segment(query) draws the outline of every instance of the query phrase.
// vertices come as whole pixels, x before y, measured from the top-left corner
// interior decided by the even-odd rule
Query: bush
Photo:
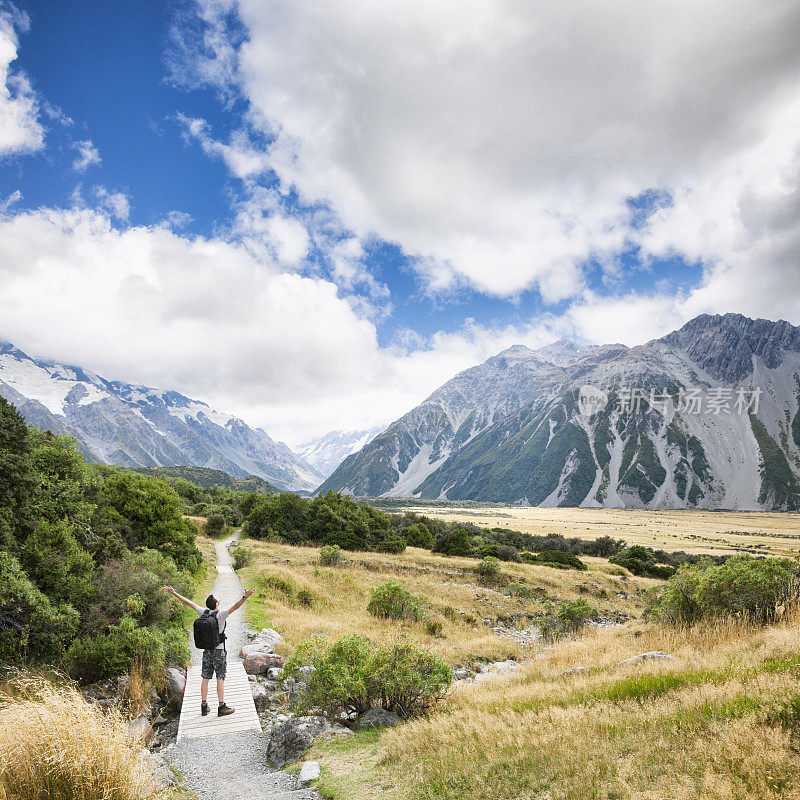
[[[18,661],[27,657],[39,661],[55,660],[62,654],[64,643],[74,636],[78,626],[79,616],[75,609],[65,604],[55,604],[28,579],[17,561],[10,553],[0,552],[0,584],[2,588],[0,595],[0,661]]]
[[[127,725],[118,712],[87,703],[77,690],[69,686],[55,687],[43,681],[28,678],[17,682],[0,700],[0,797],[18,800],[70,799],[75,800],[138,800],[160,796],[153,781],[152,766],[147,759],[141,758],[141,749],[131,741]]]
[[[432,552],[435,552],[453,556],[468,556],[472,555],[473,551],[472,537],[468,531],[462,527],[458,527],[447,531],[438,537],[433,545]]]
[[[209,515],[204,526],[204,531],[205,535],[214,538],[220,538],[227,533],[227,525],[225,517],[222,514],[214,513]]]
[[[138,627],[132,617],[125,617],[119,624],[110,626],[108,632],[95,637],[75,640],[69,648],[66,658],[67,669],[71,675],[85,683],[90,683],[130,672],[135,666],[143,676],[153,681],[157,680],[167,662],[168,650],[174,663],[182,663],[188,660],[189,654],[184,631],[179,631],[183,646],[179,647],[176,635],[150,627]]]
[[[496,579],[500,574],[500,562],[497,558],[489,556],[485,558],[475,567],[475,571],[482,577],[485,579]]]
[[[582,597],[574,601],[563,603],[555,613],[548,614],[539,621],[539,626],[541,634],[544,639],[552,641],[568,633],[576,633],[588,622],[599,618],[599,612],[589,605]]]
[[[265,582],[268,587],[284,594],[288,599],[292,599],[294,595],[294,585],[289,579],[276,575],[271,575],[266,578]]]
[[[430,710],[443,696],[452,679],[452,673],[447,664],[414,641],[404,639],[392,645],[373,646],[364,636],[348,635],[331,644],[325,637],[318,636],[301,644],[286,666],[287,674],[300,678],[300,666],[313,666],[315,670],[302,679],[307,682],[301,689],[297,706],[303,713],[319,707],[328,716],[361,714],[373,707],[381,707],[405,717],[415,716]]]
[[[301,605],[307,607],[311,607],[314,602],[314,597],[311,591],[306,589],[302,589],[297,592],[297,602]]]
[[[325,566],[335,566],[339,563],[341,555],[341,548],[337,545],[326,545],[321,548],[320,553],[320,563]]]
[[[367,612],[377,617],[415,622],[420,620],[422,615],[422,603],[421,599],[413,595],[401,584],[390,579],[376,587],[372,592],[367,608]]]
[[[230,552],[232,556],[234,570],[239,570],[251,564],[253,560],[254,556],[252,551],[244,545],[238,544],[232,548]]]
[[[421,522],[410,526],[405,532],[405,540],[408,546],[430,549],[433,545],[433,536],[426,524]]]
[[[650,593],[647,615],[675,623],[691,624],[706,616],[730,616],[764,624],[774,621],[778,607],[797,600],[800,581],[800,564],[793,560],[773,558],[759,559],[746,555],[736,555],[720,565],[707,559],[694,566],[683,566],[664,586]]]
[[[511,582],[506,587],[512,596],[513,596],[525,599],[530,599],[537,596],[537,591],[533,588],[523,583],[515,582]]]

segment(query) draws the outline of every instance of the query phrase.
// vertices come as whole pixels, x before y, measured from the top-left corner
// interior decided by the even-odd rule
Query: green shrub
[[[377,617],[415,622],[421,619],[423,601],[412,594],[401,584],[390,579],[376,587],[372,592],[367,608],[367,612]]]
[[[217,513],[212,513],[207,518],[204,528],[204,533],[208,536],[214,538],[219,538],[227,533],[227,525],[225,517],[221,514]]]
[[[441,610],[442,615],[448,620],[455,623],[458,619],[458,614],[454,608],[448,605],[444,605]]]
[[[382,707],[405,717],[415,716],[430,710],[443,696],[452,679],[451,669],[440,658],[413,641],[404,639],[392,645],[373,645],[364,636],[348,635],[331,644],[324,636],[318,636],[301,644],[286,666],[286,673],[301,679],[300,667],[314,666],[313,672],[301,678],[305,681],[297,705],[302,713],[318,707],[329,716],[361,714],[373,707]]]
[[[445,532],[437,538],[431,551],[453,556],[468,556],[472,555],[473,551],[472,537],[466,529],[458,527]]]
[[[498,558],[490,556],[485,558],[475,567],[475,571],[484,579],[496,579],[500,574],[500,562]]]
[[[506,587],[512,596],[513,596],[525,599],[530,599],[536,597],[537,593],[535,589],[523,583],[515,582],[511,582]]]
[[[325,566],[337,566],[341,557],[341,548],[337,545],[326,545],[321,548],[320,553],[320,563]]]
[[[610,563],[616,564],[623,567],[634,575],[666,580],[675,574],[675,568],[668,565],[656,563],[656,554],[651,550],[639,545],[634,545],[624,549],[609,559]]]
[[[234,563],[233,564],[234,570],[238,570],[251,564],[254,557],[253,553],[249,548],[242,544],[236,544],[230,551]]]
[[[800,583],[800,564],[793,560],[773,558],[759,559],[746,555],[736,555],[719,565],[705,559],[695,566],[685,566],[669,579],[666,585],[650,593],[647,615],[671,622],[689,624],[707,616],[732,616],[763,624],[772,622],[776,617],[778,607],[796,600]]]
[[[270,575],[266,578],[265,582],[268,587],[285,595],[288,599],[292,599],[294,595],[294,586],[290,580],[281,576],[275,575]]]
[[[299,604],[306,607],[312,607],[314,602],[314,597],[311,591],[306,589],[298,590],[296,597]]]
[[[56,660],[62,654],[64,643],[75,635],[79,620],[78,612],[70,605],[54,603],[31,582],[20,567],[19,562],[9,553],[0,551],[0,584],[2,588],[0,595],[0,661],[12,662],[27,658],[44,661]]]
[[[431,636],[443,636],[444,625],[442,620],[436,617],[426,618],[425,625],[426,632]]]
[[[476,625],[478,621],[477,617],[471,612],[467,612],[464,617],[464,622],[469,625]]]
[[[583,597],[576,600],[564,603],[557,610],[546,615],[538,621],[542,637],[546,640],[552,641],[568,633],[577,633],[587,622],[599,619],[599,612],[589,605]]]
[[[188,660],[189,654],[184,631],[167,632],[151,627],[138,627],[132,617],[125,617],[119,624],[110,626],[108,632],[95,637],[75,640],[67,652],[66,663],[69,674],[85,683],[89,683],[127,673],[135,666],[150,680],[157,680],[167,663],[184,663]]]
[[[410,526],[405,532],[405,540],[408,546],[430,549],[433,545],[434,540],[431,531],[425,523],[420,522]]]

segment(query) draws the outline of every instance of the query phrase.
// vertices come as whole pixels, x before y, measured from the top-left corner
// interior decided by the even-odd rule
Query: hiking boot
[[[209,712],[209,708],[207,703],[202,703],[201,706],[201,714],[202,716],[206,716]]]
[[[234,713],[235,709],[228,707],[225,703],[221,703],[218,708],[218,716],[226,716]]]

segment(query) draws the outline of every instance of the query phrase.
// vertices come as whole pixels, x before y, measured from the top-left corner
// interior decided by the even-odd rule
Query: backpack
[[[193,626],[194,642],[196,647],[203,650],[210,649],[214,649],[225,640],[225,635],[220,633],[217,612],[211,612],[206,608],[202,614],[194,621]]]

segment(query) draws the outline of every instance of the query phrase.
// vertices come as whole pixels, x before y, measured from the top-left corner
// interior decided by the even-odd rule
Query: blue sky
[[[295,442],[335,429],[387,423],[456,372],[518,341],[535,347],[559,337],[634,344],[664,333],[699,313],[733,311],[772,317],[797,315],[797,230],[786,221],[797,195],[798,56],[791,37],[798,26],[798,4],[686,4],[681,20],[646,3],[612,2],[591,19],[580,2],[545,11],[501,0],[376,6],[359,0],[295,4],[278,0],[183,0],[170,2],[23,0],[0,3],[6,70],[0,113],[9,123],[0,137],[0,188],[6,249],[0,249],[0,277],[6,276],[1,336],[41,355],[81,362],[112,377],[177,388],[223,405]],[[24,310],[34,302],[43,314],[37,325]],[[749,25],[756,6],[762,11],[760,25]]]

